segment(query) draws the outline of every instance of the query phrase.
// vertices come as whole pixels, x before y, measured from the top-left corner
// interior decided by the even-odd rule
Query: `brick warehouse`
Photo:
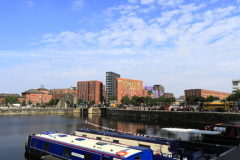
[[[121,104],[121,101],[122,97],[127,95],[130,99],[134,96],[142,97],[143,95],[143,81],[137,80],[128,79],[122,78],[116,78],[117,82],[117,95],[118,103]]]
[[[38,89],[31,89],[24,92],[22,92],[22,96],[26,97],[25,98],[26,104],[29,100],[31,101],[33,105],[37,105],[35,104],[40,103],[42,105],[46,104],[47,103],[51,100],[52,96],[53,95],[49,94],[49,90],[43,87],[42,87]]]
[[[95,100],[95,104],[103,104],[104,101],[106,97],[105,85],[103,85],[103,82],[95,80],[91,81],[78,81],[77,84],[77,91],[78,95],[76,96],[80,99],[83,99],[83,94],[84,96],[84,100],[88,101],[92,101]]]
[[[231,96],[231,93],[221,92],[208,90],[202,89],[189,89],[191,90],[187,90],[183,91],[185,92],[184,98],[185,96],[185,100],[186,100],[186,96],[190,96],[192,95],[205,97],[206,98],[211,95],[215,97],[218,97],[220,99],[227,98],[230,94]]]
[[[74,96],[78,97],[78,93],[77,90],[65,89],[52,89],[48,92],[52,95],[52,98],[56,100],[56,99],[60,99],[68,92],[72,93]]]

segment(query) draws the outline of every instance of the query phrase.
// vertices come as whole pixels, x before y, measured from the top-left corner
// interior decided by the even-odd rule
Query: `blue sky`
[[[231,79],[240,78],[239,68],[240,60],[240,0],[156,0],[59,0],[34,0],[30,1],[18,0],[0,1],[0,71],[1,75],[0,84],[0,92],[20,93],[31,88],[38,88],[42,85],[49,89],[58,88],[66,88],[70,86],[76,86],[76,81],[89,80],[99,80],[105,82],[105,71],[112,71],[120,74],[124,78],[143,80],[144,85],[164,84],[166,92],[172,92],[177,96],[183,95],[185,89],[192,89],[199,88],[227,92],[231,93]]]

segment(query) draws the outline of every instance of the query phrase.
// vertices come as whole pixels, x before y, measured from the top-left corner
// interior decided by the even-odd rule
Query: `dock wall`
[[[230,112],[218,113],[220,112],[208,112],[210,113],[202,112],[197,112],[169,111],[152,111],[132,110],[124,110],[118,109],[120,110],[114,109],[107,109],[106,112],[106,117],[110,116],[121,117],[130,117],[138,119],[145,119],[164,120],[184,121],[193,122],[225,122],[240,121],[240,113]]]

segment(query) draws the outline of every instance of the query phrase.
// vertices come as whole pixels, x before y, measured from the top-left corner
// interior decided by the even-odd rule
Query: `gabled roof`
[[[36,90],[47,90],[47,91],[49,90],[43,87],[40,88]]]
[[[20,97],[20,95],[18,94],[14,94],[2,93],[1,95],[0,93],[0,97],[4,97],[11,96]]]
[[[28,94],[32,93],[37,94],[45,94],[45,93],[40,91],[36,89],[32,89],[28,90],[24,92],[21,93],[24,94]]]

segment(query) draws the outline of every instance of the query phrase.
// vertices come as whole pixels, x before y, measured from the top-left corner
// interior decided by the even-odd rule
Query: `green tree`
[[[77,105],[78,104],[79,104],[83,102],[83,100],[82,99],[78,99]]]
[[[233,93],[227,97],[227,100],[230,101],[240,101],[240,89],[233,91]]]
[[[26,105],[26,101],[24,99],[22,102],[23,107],[24,106]]]
[[[192,96],[187,96],[186,98],[186,102],[189,104],[194,104],[192,103],[196,102],[196,98],[198,98],[194,95],[190,95]]]
[[[49,105],[55,105],[56,103],[56,102],[53,98],[49,101]]]
[[[138,101],[139,97],[137,96],[133,96],[131,99],[131,104],[135,105],[135,106],[139,105],[139,99]]]
[[[57,105],[57,103],[61,100],[59,98],[56,98],[55,102],[56,101],[55,105]]]
[[[112,97],[111,95],[108,99],[109,101],[112,100],[116,100],[117,102],[117,98],[114,94]]]
[[[32,101],[30,99],[28,102],[28,105],[31,105],[32,103]]]
[[[95,104],[95,100],[92,100],[91,103],[94,104]]]
[[[124,105],[129,105],[130,104],[130,100],[128,96],[123,96],[121,100],[121,103]]]
[[[159,97],[158,100],[158,101],[164,105],[165,101],[166,101],[166,97],[163,95]]]
[[[149,96],[148,95],[145,99],[145,103],[148,105],[152,105],[152,98]]]
[[[37,101],[36,106],[40,106],[40,103],[38,102]]]
[[[206,99],[207,102],[212,102],[217,99],[213,96],[211,95],[209,95]]]

